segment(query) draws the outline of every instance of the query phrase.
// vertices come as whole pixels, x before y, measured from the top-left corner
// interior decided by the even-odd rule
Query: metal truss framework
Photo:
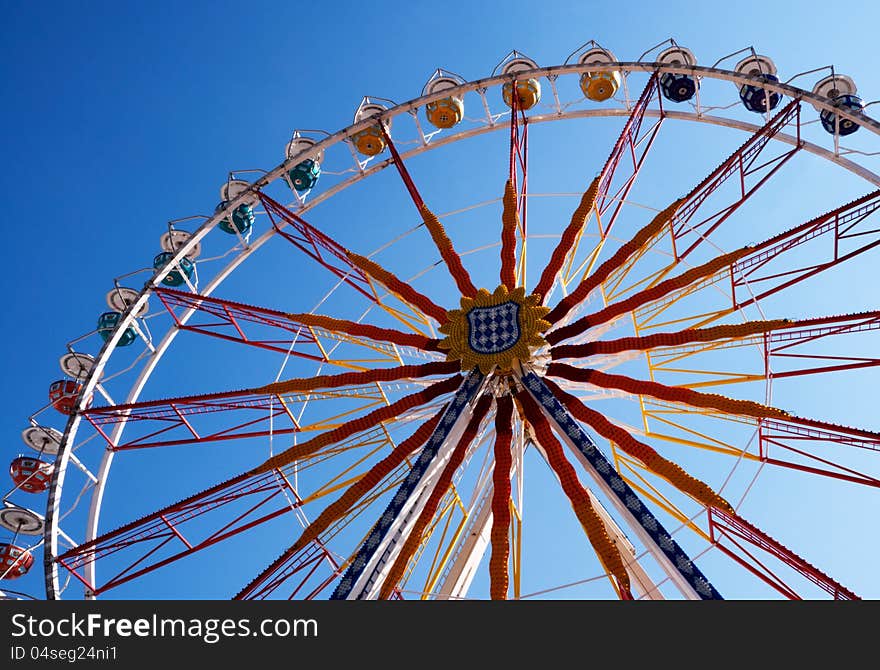
[[[93,596],[281,516],[326,493],[301,498],[280,468],[255,477],[247,473],[85,543],[54,558],[84,584]],[[298,396],[242,394],[238,392],[84,409],[80,412],[104,438],[112,451],[329,429],[342,424],[349,415],[388,401],[379,385],[326,394],[328,398],[352,398],[363,402],[359,407],[303,427],[289,405],[316,399],[315,393]],[[801,148],[799,95],[691,192],[666,231],[644,246],[602,286],[607,303],[646,286],[655,286],[708,237]],[[174,318],[175,328],[322,362],[367,370],[375,361],[401,362],[400,348],[380,342],[351,338],[298,323],[288,314],[210,297],[151,287]],[[855,228],[876,209],[877,192],[760,244],[752,253],[710,279],[730,278],[732,305],[696,325],[702,325],[874,248],[876,231]],[[633,109],[603,171],[594,212],[601,242],[578,261],[576,244],[560,277],[563,290],[591,271],[658,132],[665,115],[655,72]],[[764,348],[765,369],[750,380],[838,371],[876,365],[877,358],[792,353],[795,347],[820,342],[831,336],[877,329],[877,312],[809,320],[791,328],[716,346],[758,345]],[[417,332],[430,332],[429,318],[410,305],[386,306],[372,278],[352,263],[345,249],[265,193],[257,191],[275,232],[371,301]],[[797,595],[752,553],[757,548],[790,566],[837,598],[854,597],[852,593],[737,516],[709,510],[709,536],[715,545],[789,598]],[[770,459],[770,446],[805,453],[794,446],[804,440],[820,440],[877,449],[876,434],[815,422],[810,426],[771,419],[757,420],[762,461],[877,486],[877,480],[845,468],[833,475],[836,463],[824,460],[823,469]],[[318,538],[305,551],[289,557],[279,574],[247,593],[263,598],[295,575],[301,579],[290,597],[323,593],[344,568]],[[528,118],[514,111],[511,117],[511,175],[516,177],[516,158],[522,175],[518,197],[522,249],[517,276],[525,283],[526,179]],[[828,233],[834,244],[829,262],[757,276],[792,248]],[[628,278],[639,258],[664,237],[672,243],[673,264],[633,284]],[[82,566],[132,548],[143,553],[101,586],[80,574]],[[182,533],[185,523],[237,505],[247,506],[233,516],[213,521],[213,528],[198,541]],[[237,410],[253,410],[262,416],[208,431],[198,429],[194,420]],[[364,345],[375,358],[331,361],[323,341]],[[709,349],[696,347],[665,350],[651,366],[652,374],[682,372],[668,364]],[[712,194],[734,177],[740,184],[733,197],[707,215],[696,215]],[[637,312],[641,330],[659,327],[656,316],[689,292],[649,304],[650,310]],[[154,421],[157,428],[121,443],[105,426]],[[761,156],[767,146],[784,132],[793,132],[793,147],[773,156]],[[613,192],[611,185],[624,154],[633,166]],[[356,446],[388,445],[390,438],[383,428]],[[805,366],[776,372],[772,361],[801,361]],[[279,333],[279,339],[247,335],[253,326]],[[252,431],[261,422],[287,420],[290,426]],[[761,286],[764,291],[757,296],[738,297],[738,289]],[[391,142],[394,161],[405,177],[402,159]],[[176,542],[183,550],[158,558]],[[186,437],[165,439],[166,432],[187,432]],[[283,496],[288,502],[267,512],[272,500],[277,504]],[[331,572],[316,583],[319,566]],[[642,126],[651,115],[658,119],[654,126]],[[203,315],[204,321],[191,323],[192,314]],[[175,308],[186,311],[186,318],[178,318]],[[653,100],[660,109],[648,111]]]

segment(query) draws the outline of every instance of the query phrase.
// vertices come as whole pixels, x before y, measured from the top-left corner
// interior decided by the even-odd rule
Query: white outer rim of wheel
[[[281,178],[294,165],[348,139],[377,121],[374,116],[340,130],[285,161],[252,183],[250,188],[228,203],[226,209],[215,213],[180,247],[165,266],[157,271],[124,313],[111,336],[100,349],[90,374],[84,381],[76,409],[67,422],[56,461],[46,507],[44,544],[44,570],[47,599],[61,599],[57,557],[61,495],[72,445],[80,423],[83,400],[91,396],[117,343],[167,272],[181,260],[231,210],[253,197],[253,192]],[[630,72],[686,74],[694,77],[728,81],[738,86],[749,85],[809,103],[817,109],[831,111],[880,137],[880,122],[864,114],[835,106],[828,100],[798,87],[714,67],[671,65],[654,62],[621,62],[598,65],[566,65],[546,67],[476,80],[411,100],[386,110],[380,117],[389,120],[401,114],[414,114],[428,103],[450,96],[462,96],[471,91],[484,92],[514,79],[545,78],[553,82],[560,76],[602,71],[621,71],[624,81]],[[834,163],[880,188],[879,175],[830,149],[778,132],[772,139],[793,145]],[[95,487],[92,493],[85,542],[96,538],[104,489],[115,452],[107,448],[99,465]],[[557,112],[528,116],[529,123],[596,117],[628,117],[631,113],[629,98],[624,107],[565,112],[557,107]],[[663,109],[664,118],[703,123],[754,133],[762,126],[736,119]],[[150,375],[179,330],[173,324],[163,337],[129,391],[125,403],[136,402]],[[200,295],[209,296],[241,263],[275,234],[274,227],[247,246],[207,283]],[[447,135],[440,140],[427,142],[400,155],[406,158],[461,140],[505,128],[507,124],[497,122]],[[312,198],[296,211],[304,212],[357,182],[393,164],[392,159],[385,159]],[[112,440],[117,443],[127,423],[122,420],[114,430]],[[94,584],[94,563],[87,563],[86,579]],[[181,315],[180,325],[185,325],[195,311],[192,307]],[[648,109],[644,116],[655,118],[660,117],[659,111]]]

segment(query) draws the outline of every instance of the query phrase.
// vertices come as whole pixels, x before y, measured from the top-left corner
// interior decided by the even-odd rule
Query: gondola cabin
[[[49,487],[54,466],[50,463],[34,458],[26,456],[19,456],[10,463],[10,475],[17,489],[30,493],[41,493],[46,491]]]

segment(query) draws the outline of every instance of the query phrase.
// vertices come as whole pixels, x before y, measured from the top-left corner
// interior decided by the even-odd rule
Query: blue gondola
[[[122,315],[119,311],[108,311],[100,315],[97,324],[98,333],[105,342],[110,339]],[[136,332],[133,327],[129,326],[123,333],[118,341],[116,346],[127,346],[133,343],[136,338]]]
[[[178,266],[171,269],[162,277],[162,283],[168,286],[179,286],[184,284],[187,280],[192,279],[194,273],[195,267],[194,263],[187,257],[183,257],[179,262]],[[161,269],[170,261],[174,254],[170,252],[162,252],[154,258],[153,267],[157,269]]]

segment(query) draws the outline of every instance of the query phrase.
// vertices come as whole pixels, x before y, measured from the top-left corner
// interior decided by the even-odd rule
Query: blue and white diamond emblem
[[[469,345],[472,350],[480,354],[495,354],[503,352],[515,346],[520,337],[519,318],[520,305],[515,302],[506,302],[499,305],[488,307],[474,307],[467,314],[469,329]]]

